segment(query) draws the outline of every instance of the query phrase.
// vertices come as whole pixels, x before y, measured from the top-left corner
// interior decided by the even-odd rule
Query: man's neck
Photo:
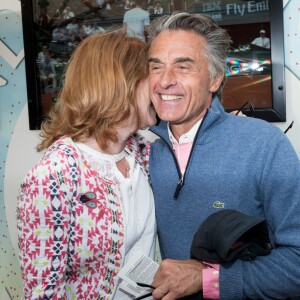
[[[195,124],[202,120],[205,114],[206,110],[205,111],[201,113],[198,117],[189,122],[181,124],[175,124],[171,122],[169,122],[169,127],[174,137],[178,142],[180,138],[183,134],[185,134],[191,130]]]

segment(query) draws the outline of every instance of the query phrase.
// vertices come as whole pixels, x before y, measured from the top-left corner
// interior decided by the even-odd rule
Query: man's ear
[[[220,74],[218,75],[213,79],[211,81],[210,87],[209,91],[212,93],[216,92],[220,86],[223,80],[224,76],[224,74]]]

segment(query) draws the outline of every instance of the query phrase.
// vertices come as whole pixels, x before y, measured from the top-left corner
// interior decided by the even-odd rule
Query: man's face
[[[160,33],[153,42],[150,51],[149,63],[150,73],[150,96],[158,115],[162,120],[169,121],[171,125],[182,125],[189,130],[196,122],[202,118],[205,113],[206,109],[210,107],[213,92],[217,90],[222,80],[222,75],[213,80],[210,77],[208,60],[203,49],[206,43],[204,38],[192,32],[181,30],[169,30]]]

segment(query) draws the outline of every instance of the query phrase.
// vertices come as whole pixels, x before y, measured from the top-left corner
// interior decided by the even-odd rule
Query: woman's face
[[[150,99],[149,88],[149,79],[147,78],[139,83],[137,90],[137,103],[140,117],[141,125],[141,129],[153,126],[157,123],[156,117],[156,113]]]

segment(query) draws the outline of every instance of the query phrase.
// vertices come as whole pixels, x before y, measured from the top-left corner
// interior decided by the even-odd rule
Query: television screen
[[[212,1],[190,0],[123,0],[71,0],[67,1],[51,0],[22,0],[22,13],[29,111],[30,129],[39,129],[42,121],[51,107],[58,99],[58,93],[63,84],[64,71],[70,57],[77,46],[84,38],[92,34],[122,27],[124,23],[133,22],[132,29],[139,37],[147,39],[132,16],[133,9],[137,6],[149,14],[150,21],[163,14],[170,14],[176,11],[186,11],[192,13],[204,13],[209,15],[217,22],[228,31],[232,39],[232,46],[228,54],[226,78],[223,103],[224,108],[228,111],[241,109],[247,115],[264,119],[270,121],[285,121],[284,61],[283,46],[283,9],[281,1],[261,1],[229,0]]]

